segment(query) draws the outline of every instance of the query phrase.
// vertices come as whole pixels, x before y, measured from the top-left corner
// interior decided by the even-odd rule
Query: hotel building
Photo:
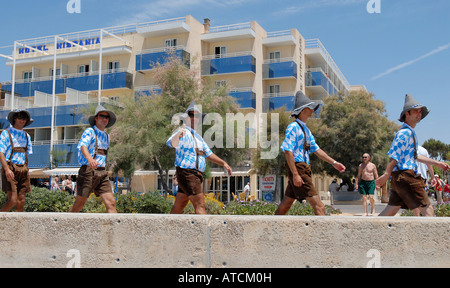
[[[6,64],[11,70],[12,80],[1,84],[0,130],[9,127],[6,117],[11,108],[28,108],[35,122],[25,130],[32,136],[34,154],[29,157],[29,165],[35,178],[44,175],[76,175],[78,167],[76,147],[82,130],[80,109],[90,103],[107,102],[119,105],[124,97],[132,97],[160,90],[154,79],[154,64],[164,62],[170,50],[192,69],[198,72],[199,77],[212,79],[217,86],[227,85],[230,95],[236,98],[243,112],[265,112],[284,106],[290,111],[293,107],[293,101],[296,91],[301,90],[312,100],[320,102],[325,98],[341,90],[350,91],[350,85],[319,39],[304,39],[297,29],[268,32],[256,22],[243,23],[211,28],[209,19],[205,19],[203,23],[189,16],[180,18],[107,28],[15,41],[9,50],[12,55],[0,54],[7,59]],[[227,194],[241,192],[246,182],[251,182],[252,192],[256,192],[258,181],[256,175],[250,175],[250,167],[235,167],[233,178],[221,172],[214,172],[208,190]],[[158,189],[156,171],[136,171],[133,189],[141,192]],[[63,159],[55,168],[51,166],[50,149],[65,151]],[[320,191],[327,191],[329,182],[318,176],[315,183]]]

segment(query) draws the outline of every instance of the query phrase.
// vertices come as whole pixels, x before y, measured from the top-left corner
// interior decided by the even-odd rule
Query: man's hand
[[[98,163],[96,160],[91,157],[90,157],[89,161],[88,159],[89,165],[90,167],[95,170],[96,169],[97,169],[99,164]]]
[[[299,187],[301,187],[304,183],[304,182],[300,175],[298,174],[294,175],[293,174],[293,178],[294,186]]]
[[[342,163],[338,162],[336,162],[333,166],[335,169],[342,173],[345,172],[346,168]]]
[[[230,166],[226,163],[223,165],[224,169],[226,169],[229,175],[231,176],[232,174],[232,170]]]
[[[15,180],[14,172],[13,172],[8,168],[10,167],[5,167],[5,174],[7,178],[8,181],[10,182]]]
[[[375,182],[377,187],[381,187],[384,186],[384,185],[387,181],[389,179],[390,175],[386,173],[385,172],[382,176],[375,180],[377,181]]]

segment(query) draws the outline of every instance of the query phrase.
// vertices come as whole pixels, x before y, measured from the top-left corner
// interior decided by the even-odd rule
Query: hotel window
[[[61,74],[61,70],[62,69],[58,68],[56,70],[56,79],[59,79]],[[50,69],[50,77],[53,78],[53,69]]]
[[[108,62],[108,72],[110,73],[114,73],[119,72],[120,67],[120,63],[119,61],[115,61],[113,62]]]
[[[215,56],[216,60],[218,58],[223,58],[227,52],[227,47],[225,46],[218,46],[216,47],[215,48]]]
[[[169,39],[165,40],[165,48],[169,48],[170,49],[176,47],[177,47],[177,40],[176,38],[174,39]]]
[[[23,76],[24,82],[31,82],[32,78],[32,72],[30,71],[25,71],[27,72],[23,72]]]
[[[269,87],[269,91],[270,97],[276,97],[280,96],[281,86],[277,84],[278,85],[270,85]]]
[[[79,73],[83,75],[87,75],[89,72],[89,65],[80,65],[78,71]]]
[[[270,52],[269,54],[269,58],[271,63],[276,63],[280,62],[281,56],[281,52],[279,51],[275,51],[277,52]]]
[[[226,87],[227,85],[227,81],[225,80],[217,80],[216,82],[215,80],[215,85],[214,85],[216,89],[223,87]]]

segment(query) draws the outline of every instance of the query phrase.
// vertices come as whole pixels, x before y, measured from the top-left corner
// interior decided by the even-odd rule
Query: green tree
[[[450,145],[448,145],[438,140],[431,138],[424,142],[423,146],[428,152],[431,158],[445,160],[449,160],[448,155],[450,152]]]
[[[333,96],[326,98],[324,102],[324,107],[319,119],[313,119],[308,122],[309,127],[315,136],[318,145],[332,157],[345,165],[347,169],[344,175],[341,174],[329,165],[325,165],[324,161],[316,161],[317,157],[313,155],[312,166],[313,173],[321,173],[326,172],[327,174],[337,176],[348,179],[356,177],[359,165],[362,161],[361,157],[365,153],[372,155],[372,162],[377,165],[378,171],[383,171],[388,161],[387,152],[399,126],[388,120],[383,101],[374,99],[374,94],[363,91],[353,91],[347,94],[340,92]]]
[[[286,161],[284,152],[282,151],[280,147],[285,138],[285,132],[288,126],[294,119],[289,118],[290,115],[284,107],[271,111],[267,116],[267,130],[269,136],[267,140],[271,141],[275,140],[274,137],[278,137],[278,153],[276,157],[269,159],[263,159],[260,153],[269,151],[271,148],[264,149],[260,146],[253,151],[252,163],[252,167],[255,173],[261,175],[267,175],[271,174],[276,175],[275,200],[279,201],[283,192],[280,183],[281,178],[283,175],[287,175]],[[273,133],[272,128],[272,114],[278,114],[278,133]]]
[[[170,191],[166,184],[169,169],[174,166],[175,150],[166,145],[167,140],[180,125],[180,123],[172,123],[175,114],[184,112],[191,102],[195,100],[197,104],[202,105],[203,113],[217,113],[223,116],[227,113],[234,113],[238,112],[238,106],[233,98],[226,93],[224,89],[214,89],[209,82],[202,83],[198,76],[175,57],[170,57],[164,65],[157,65],[154,69],[155,80],[161,88],[161,93],[156,93],[150,96],[143,96],[136,100],[130,100],[123,103],[123,108],[117,111],[118,122],[111,130],[112,151],[110,159],[114,167],[115,171],[122,170],[128,171],[128,175],[133,175],[135,169],[141,168],[146,169],[154,168],[158,170],[162,185],[165,191]],[[227,161],[230,165],[234,165],[242,160],[246,153],[246,149],[229,149],[223,148],[217,149],[211,147],[218,156]],[[202,126],[204,131],[214,124]]]

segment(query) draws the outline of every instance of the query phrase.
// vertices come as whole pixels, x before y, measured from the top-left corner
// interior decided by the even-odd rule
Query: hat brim
[[[320,103],[314,102],[310,102],[300,107],[295,109],[291,114],[290,116],[297,116],[306,108],[313,109],[311,110],[318,111],[316,110],[320,107]]]
[[[8,117],[7,115],[7,120],[9,121],[12,126],[14,126],[14,118],[15,114],[22,113],[20,112],[25,112],[27,114],[28,118],[28,120],[24,126],[25,127],[29,126],[30,125],[34,122],[34,119],[32,119],[30,113],[28,111],[24,110],[17,110],[9,112]]]
[[[421,105],[419,106],[404,110],[401,114],[399,119],[397,119],[401,122],[405,122],[406,120],[406,112],[410,111],[414,109],[417,109],[422,108],[422,116],[421,120],[423,120],[430,112],[426,106]]]
[[[105,112],[109,114],[110,118],[108,123],[105,128],[109,128],[113,126],[115,123],[117,119],[115,113],[109,110],[103,110],[99,112],[96,115],[90,116],[88,120],[91,127],[96,126],[95,119],[98,115],[101,112]]]

